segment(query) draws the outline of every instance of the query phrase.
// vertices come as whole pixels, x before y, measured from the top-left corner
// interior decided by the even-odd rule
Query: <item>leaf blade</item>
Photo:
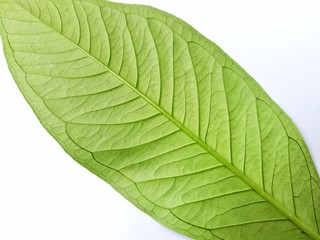
[[[153,171],[153,181],[160,181],[160,185],[169,188],[173,186],[176,188],[183,186],[189,173],[192,177],[193,187],[196,186],[197,174],[211,168],[211,175],[208,176],[222,174],[224,177],[229,173],[239,177],[241,180],[236,183],[236,185],[241,185],[241,181],[243,181],[256,191],[251,192],[255,197],[259,197],[259,200],[262,195],[265,198],[292,221],[305,230],[310,236],[317,240],[318,235],[295,216],[291,216],[287,208],[278,203],[279,197],[281,199],[280,195],[277,196],[282,190],[286,190],[281,184],[281,188],[276,191],[276,194],[273,194],[273,183],[269,183],[269,192],[273,194],[273,197],[261,189],[261,181],[253,181],[248,177],[259,179],[262,177],[262,182],[267,180],[267,182],[273,181],[274,174],[270,177],[272,180],[265,178],[262,174],[257,176],[251,172],[251,175],[248,172],[246,176],[240,169],[242,164],[239,164],[243,161],[243,164],[246,162],[239,157],[241,154],[234,154],[234,152],[239,151],[232,142],[235,135],[238,140],[242,135],[235,127],[240,122],[243,125],[242,120],[231,120],[238,115],[237,112],[243,113],[245,111],[237,106],[237,102],[241,101],[245,103],[253,97],[248,96],[251,91],[255,97],[263,99],[259,104],[256,103],[256,111],[251,106],[250,111],[251,122],[260,117],[257,115],[260,108],[260,115],[269,112],[272,122],[276,122],[278,127],[284,133],[285,131],[289,139],[288,131],[292,137],[293,141],[297,141],[294,143],[291,141],[291,145],[299,155],[308,155],[307,149],[304,147],[302,138],[280,109],[271,102],[271,107],[269,102],[271,101],[253,80],[231,60],[219,50],[217,47],[195,32],[197,32],[176,19],[172,22],[171,17],[148,8],[144,14],[140,14],[138,7],[128,7],[124,5],[115,5],[111,3],[76,1],[74,7],[77,16],[81,14],[88,18],[88,16],[98,16],[98,14],[92,14],[97,11],[96,3],[98,5],[100,4],[105,7],[104,11],[113,13],[108,13],[101,11],[101,6],[98,8],[102,19],[103,16],[111,16],[112,14],[117,14],[112,11],[116,11],[118,15],[122,16],[122,20],[117,24],[118,27],[122,26],[127,37],[122,40],[128,42],[123,48],[123,62],[118,63],[118,70],[113,70],[106,67],[108,61],[97,59],[97,51],[92,52],[92,41],[90,37],[90,21],[81,24],[85,30],[83,35],[87,40],[81,41],[71,34],[71,31],[65,31],[66,28],[58,28],[49,26],[51,32],[56,32],[55,36],[67,38],[65,40],[70,41],[62,45],[68,45],[67,49],[73,45],[75,49],[78,47],[82,54],[77,51],[77,58],[79,54],[83,57],[70,62],[65,62],[54,66],[53,59],[49,58],[50,64],[44,63],[41,70],[33,65],[27,66],[28,60],[24,62],[25,55],[20,58],[16,55],[12,59],[23,66],[23,70],[29,74],[47,74],[48,73],[58,78],[61,77],[65,79],[74,77],[76,75],[79,78],[96,80],[95,76],[101,74],[103,83],[103,79],[107,79],[108,85],[119,85],[128,101],[121,105],[126,105],[128,102],[134,101],[135,97],[140,98],[137,100],[138,104],[145,106],[142,102],[145,101],[150,105],[149,107],[146,107],[147,111],[152,112],[150,106],[161,113],[162,117],[158,117],[152,123],[144,124],[146,122],[143,119],[138,127],[134,122],[121,128],[106,126],[106,122],[98,124],[99,127],[89,122],[90,127],[82,125],[80,129],[79,124],[70,123],[70,117],[74,119],[82,118],[88,121],[91,118],[81,116],[81,111],[88,113],[88,110],[97,113],[98,110],[107,107],[104,105],[110,102],[113,108],[118,105],[112,105],[112,101],[107,103],[101,103],[101,100],[106,100],[109,89],[107,88],[101,95],[96,92],[90,95],[70,97],[66,96],[66,101],[59,102],[59,99],[54,99],[51,102],[50,99],[45,99],[44,103],[49,110],[51,110],[58,119],[67,122],[65,133],[73,144],[85,152],[81,153],[90,159],[90,154],[92,155],[92,159],[97,160],[97,163],[90,162],[91,165],[101,164],[102,166],[109,168],[108,171],[113,169],[114,172],[120,173],[122,170],[126,172],[126,178],[131,174],[131,177],[138,177],[136,175],[144,175],[142,170],[138,171],[129,166],[112,166],[120,163],[114,163],[107,158],[116,158],[115,156],[122,156],[122,159],[129,158],[116,151],[123,149],[124,146],[129,143],[121,140],[125,136],[130,139],[130,145],[132,155],[135,151],[132,150],[134,148],[144,144],[150,146],[160,139],[155,138],[155,135],[160,135],[162,138],[166,138],[166,141],[161,142],[162,146],[169,148],[168,143],[173,144],[175,139],[170,139],[172,135],[178,138],[184,144],[191,145],[193,141],[198,147],[192,149],[192,153],[197,153],[199,156],[204,155],[207,157],[203,160],[203,156],[201,158],[195,156],[194,162],[201,163],[201,167],[190,166],[186,164],[181,166],[188,166],[190,169],[186,173],[180,172],[180,175],[174,171],[174,175],[170,178],[179,179],[176,187],[170,182],[166,183],[164,177],[167,174],[168,169],[161,171],[155,169],[155,166],[160,167],[156,164],[148,168]],[[202,137],[199,136],[202,131],[202,135],[215,132],[214,130],[209,131],[209,129],[221,129],[215,126],[208,120],[208,115],[214,115],[212,112],[206,113],[203,116],[207,116],[207,118],[201,117],[199,109],[203,105],[198,103],[205,101],[204,98],[200,98],[199,91],[195,91],[195,85],[205,89],[205,84],[200,84],[202,80],[208,84],[208,79],[202,79],[197,82],[194,75],[200,76],[200,71],[195,73],[196,64],[192,61],[195,59],[201,62],[201,58],[206,57],[206,60],[210,60],[212,63],[218,65],[216,68],[217,71],[213,73],[218,75],[209,80],[219,80],[224,86],[221,85],[218,88],[221,91],[223,86],[222,95],[225,95],[225,97],[219,95],[219,100],[215,98],[215,104],[222,102],[223,97],[225,100],[225,107],[220,109],[223,113],[220,120],[222,127],[229,129],[227,134],[216,134],[216,138],[219,135],[219,140],[216,143],[211,136]],[[161,69],[157,70],[157,65],[150,68],[145,62],[153,62],[149,55],[158,55],[158,66],[160,61],[162,64],[167,61],[164,58],[165,55],[153,50],[154,46],[157,50],[161,44],[159,41],[157,46],[155,36],[157,29],[151,30],[152,26],[168,28],[173,32],[173,47],[166,45],[168,49],[173,49],[172,59],[174,64],[180,66],[174,68],[173,79],[174,79],[173,90],[170,89],[169,93],[165,93],[165,96],[173,95],[171,108],[167,101],[166,104],[161,105],[161,95],[158,90],[161,88],[161,80],[159,84],[159,77],[156,76],[161,72]],[[202,237],[209,240],[215,236],[214,230],[209,230],[204,226],[210,221],[204,217],[197,220],[196,222],[190,218],[190,215],[184,216],[183,211],[177,215],[170,209],[169,214],[171,214],[168,221],[180,220],[181,222],[169,226],[181,232],[177,227],[179,224],[185,227],[190,223],[194,233],[189,233],[194,236],[197,231],[197,237]],[[148,186],[144,186],[142,184],[136,184],[136,191],[142,195],[148,195],[147,199],[144,199],[146,206],[152,202],[157,202],[156,198],[167,193],[163,191],[157,195],[153,191],[150,195],[150,182]],[[286,145],[281,139],[285,136],[280,136],[274,132],[279,132],[275,127],[263,133],[260,131],[260,134],[264,136],[265,144],[260,144],[266,146],[275,139],[278,139],[279,143]],[[39,14],[38,10],[30,9],[26,11],[33,13],[32,23],[27,22],[29,28],[36,24],[37,28],[33,27],[37,31],[42,29],[39,26],[46,28],[46,20],[38,18],[35,15]],[[278,170],[284,167],[288,167],[283,175],[288,175],[291,170],[290,165],[283,164],[276,155],[274,158],[272,151],[264,150],[274,160],[274,171],[278,162]],[[5,19],[4,28],[19,32],[26,31],[23,24],[26,24],[26,22],[17,24],[13,19],[13,22],[8,23]],[[170,208],[172,205],[169,205],[179,201],[174,196],[166,196],[158,206],[160,208],[164,206]],[[311,176],[318,177],[312,164],[311,158],[308,156],[303,156],[308,162],[304,166],[306,168],[313,167]],[[137,66],[142,66],[140,69],[137,67],[136,71],[125,64],[129,62],[125,58],[135,61]],[[222,163],[225,173],[213,172],[217,164]],[[92,119],[101,118],[101,122],[108,120],[101,117],[101,113],[91,116]],[[79,129],[85,133],[94,132],[97,134],[79,136]],[[57,11],[65,9],[70,2],[57,7]],[[118,81],[119,79],[125,86],[131,90],[130,95]],[[245,98],[241,97],[238,90],[245,89]],[[316,209],[313,207],[314,217],[316,218],[314,224],[318,224]],[[38,56],[32,58],[38,61],[38,64],[43,64],[42,59]],[[68,112],[61,112],[61,107],[67,108],[68,111],[71,111],[70,116],[67,115]],[[148,20],[146,16],[152,16],[152,24],[147,24]],[[144,34],[144,29],[148,25],[150,33]],[[199,119],[206,119],[207,122],[202,126]],[[197,41],[196,46],[190,44],[190,39]],[[124,77],[129,71],[135,78],[127,75],[128,80]],[[220,154],[223,150],[230,149],[229,153]],[[198,56],[199,48],[203,48],[201,56]],[[257,129],[250,136],[257,137]],[[128,135],[130,131],[134,130],[135,136]],[[211,225],[215,229],[221,229],[221,226]],[[209,231],[205,231],[199,235],[199,229],[204,229]],[[31,82],[34,76],[32,75],[28,83],[32,86]],[[77,113],[72,110],[79,108],[81,111]],[[97,108],[92,110],[92,104],[96,104]],[[156,130],[152,131],[150,126],[156,126]],[[114,137],[109,139],[105,136],[110,134]],[[108,175],[113,176],[108,172],[107,176],[101,175],[105,180]],[[65,90],[60,90],[59,94],[65,94]],[[59,25],[64,26],[62,17]],[[48,49],[40,46],[42,52]],[[245,219],[240,222],[242,225],[246,224]],[[184,97],[181,89],[186,89]],[[230,109],[236,109],[235,113],[231,113]],[[175,160],[178,157],[176,155],[170,157]],[[157,214],[150,213],[153,217],[158,217]],[[141,46],[141,42],[146,43],[147,46]],[[44,91],[39,87],[37,93]],[[185,109],[182,108],[181,102],[184,102]],[[256,157],[254,151],[248,152]],[[149,211],[144,205],[142,210]],[[21,1],[22,7],[27,1]],[[225,124],[225,118],[228,118],[228,124]],[[272,150],[277,148],[278,145],[271,147]],[[212,146],[216,145],[216,148],[220,150],[214,150]],[[284,203],[290,203],[290,197]],[[284,150],[277,151],[284,155]],[[179,162],[186,162],[187,157]],[[139,87],[138,78],[142,80]],[[283,126],[287,123],[289,130]],[[295,189],[288,187],[293,193]],[[280,181],[281,178],[275,178],[276,181]],[[318,190],[316,186],[310,189]],[[197,228],[195,223],[201,223]],[[134,137],[139,136],[138,142]],[[265,117],[261,117],[260,124]],[[74,157],[75,154],[67,150]],[[111,37],[120,33],[111,34]],[[159,60],[159,56],[162,56],[162,61]],[[127,134],[121,135],[124,130]],[[248,199],[251,200],[255,198],[252,196]],[[111,56],[110,64],[114,58]],[[161,92],[162,94],[166,88],[163,88]],[[195,99],[198,99],[196,104],[194,104]],[[83,66],[80,69],[75,66]],[[139,182],[138,179],[131,182]],[[258,192],[261,195],[260,197],[255,192]],[[147,205],[148,199],[152,199]],[[78,41],[81,46],[77,47]],[[99,42],[103,41],[101,36]],[[248,116],[245,121],[250,120]],[[223,138],[225,143],[221,144]],[[244,124],[247,130],[247,123]],[[161,151],[154,147],[154,150]],[[121,11],[126,13],[121,15]],[[108,118],[112,114],[109,112]],[[205,183],[209,185],[213,182]],[[279,216],[274,212],[274,216]],[[210,231],[213,235],[208,235]],[[142,35],[145,39],[141,40]],[[233,88],[234,83],[237,87]],[[241,160],[233,161],[238,158]],[[42,22],[38,24],[33,22]],[[186,54],[186,48],[189,52]],[[169,120],[166,123],[165,118]],[[245,149],[248,147],[245,143]],[[139,151],[145,150],[145,148],[139,150]],[[135,200],[129,197],[131,201]],[[125,52],[131,53],[126,55]],[[116,69],[115,63],[113,68]],[[251,216],[245,217],[250,219]],[[38,20],[34,21],[34,17]],[[154,41],[150,41],[152,37]],[[197,49],[197,51],[189,49]],[[59,53],[55,52],[55,56]],[[203,63],[199,65],[203,67]],[[37,114],[41,118],[41,114]],[[272,136],[270,141],[270,133]],[[186,148],[190,151],[190,147]],[[206,175],[200,174],[202,177]],[[159,180],[156,176],[160,176]],[[294,207],[294,199],[292,199]],[[214,205],[205,209],[209,209]],[[273,211],[269,211],[270,215]],[[128,27],[123,27],[123,24]],[[126,114],[128,109],[125,109]],[[256,114],[254,118],[252,115]],[[312,222],[310,218],[307,219]],[[143,134],[139,133],[140,130]],[[252,168],[255,166],[253,163]],[[93,171],[97,174],[96,170]],[[9,26],[11,24],[15,26]],[[195,97],[198,94],[198,98]],[[223,145],[219,147],[217,145]]]

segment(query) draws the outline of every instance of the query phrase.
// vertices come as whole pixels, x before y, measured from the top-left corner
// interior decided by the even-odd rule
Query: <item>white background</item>
[[[162,226],[134,207],[104,182],[74,162],[42,127],[18,90],[9,72],[1,49],[0,54],[0,224],[0,239],[7,240],[74,240],[176,240],[189,239]],[[151,5],[172,13],[185,20],[210,39],[214,41],[250,73],[282,108],[289,114],[301,131],[311,151],[314,160],[320,169],[320,51],[320,4],[318,0],[297,1],[293,0],[271,0],[266,1],[246,0],[218,0],[199,0],[195,1],[177,0],[132,0],[132,2]]]

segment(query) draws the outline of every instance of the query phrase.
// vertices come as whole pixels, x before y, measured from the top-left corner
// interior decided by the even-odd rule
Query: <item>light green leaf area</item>
[[[1,34],[9,67],[21,91],[44,126],[74,159],[110,184],[136,206],[166,226],[195,239],[221,239],[236,240],[269,239],[276,240],[319,239],[320,211],[320,180],[307,148],[297,129],[284,112],[275,104],[252,78],[218,47],[184,22],[164,12],[145,6],[119,4],[100,0],[0,0]]]

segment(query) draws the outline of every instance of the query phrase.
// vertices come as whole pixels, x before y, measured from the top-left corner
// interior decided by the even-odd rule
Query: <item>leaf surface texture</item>
[[[170,228],[196,239],[280,239],[319,239],[320,211],[320,197],[319,178],[307,148],[297,129],[284,112],[277,106],[251,77],[217,46],[184,22],[166,13],[149,7],[91,0],[19,0],[0,0],[1,34],[9,67],[21,91],[44,126],[74,159],[110,184],[140,209]]]

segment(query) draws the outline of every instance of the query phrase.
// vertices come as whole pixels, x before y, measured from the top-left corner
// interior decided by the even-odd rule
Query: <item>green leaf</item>
[[[250,76],[217,46],[184,22],[164,12],[145,6],[119,4],[100,0],[16,0],[0,0],[1,34],[9,67],[21,91],[46,129],[76,161],[109,183],[135,205],[163,224],[179,232],[196,239],[280,239],[319,239],[320,211],[320,180],[307,148],[298,130],[284,112],[276,105]]]

